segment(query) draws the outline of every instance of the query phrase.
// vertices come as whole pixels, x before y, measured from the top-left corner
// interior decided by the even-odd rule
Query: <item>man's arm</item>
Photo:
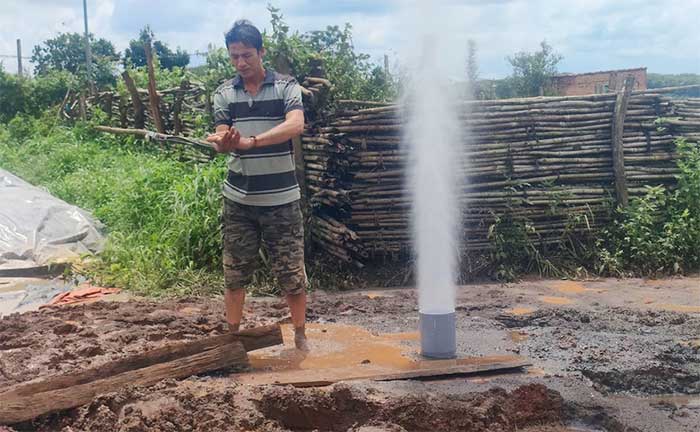
[[[303,131],[304,125],[304,112],[300,109],[295,109],[286,113],[284,122],[255,137],[255,140],[251,137],[241,137],[235,148],[243,150],[247,150],[256,147],[262,147],[282,143],[300,135]]]

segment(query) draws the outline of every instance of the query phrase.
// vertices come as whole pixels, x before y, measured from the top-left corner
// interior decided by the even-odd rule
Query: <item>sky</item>
[[[393,68],[416,51],[414,33],[429,29],[449,36],[450,43],[439,47],[455,71],[463,72],[468,39],[476,41],[480,78],[503,78],[511,73],[506,57],[520,51],[536,51],[544,39],[564,58],[559,65],[559,72],[579,73],[602,70],[643,67],[654,73],[700,73],[700,0],[436,0],[430,1],[382,0],[276,0],[271,3],[280,9],[292,31],[304,32],[323,29],[329,25],[352,24],[355,50],[371,55],[372,60],[381,64],[386,53]],[[266,1],[239,0],[88,0],[89,30],[97,36],[112,41],[121,52],[146,24],[150,25],[157,37],[173,48],[180,47],[189,51],[206,51],[208,45],[223,46],[223,34],[237,18],[247,18],[260,28],[270,28],[270,18]],[[33,46],[62,32],[83,32],[82,0],[4,0],[0,20],[0,55],[16,55],[16,38],[22,39],[23,56],[30,56]],[[16,71],[16,58],[0,57],[6,70]],[[439,13],[422,13],[427,4],[438,5]],[[192,63],[202,63],[202,58],[192,57]],[[32,68],[26,59],[24,68]]]

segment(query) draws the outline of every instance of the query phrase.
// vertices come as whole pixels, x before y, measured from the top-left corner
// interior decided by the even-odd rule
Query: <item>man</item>
[[[227,177],[224,183],[223,250],[226,319],[231,331],[239,331],[245,297],[245,286],[250,282],[258,260],[258,253],[261,240],[267,244],[273,273],[286,297],[295,331],[295,344],[298,349],[308,351],[305,330],[306,292],[307,279],[304,264],[304,236],[299,187],[296,178],[291,139],[302,134],[304,117],[300,85],[292,78],[264,68],[262,60],[265,54],[260,31],[245,19],[235,23],[225,37],[230,59],[238,75],[220,86],[213,95],[216,132],[207,138],[218,152],[230,154]]]

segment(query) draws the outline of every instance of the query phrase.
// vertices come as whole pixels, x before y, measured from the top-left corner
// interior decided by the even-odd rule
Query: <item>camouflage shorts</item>
[[[272,273],[277,280],[283,293],[293,295],[302,293],[306,289],[307,281],[304,262],[304,236],[303,219],[299,201],[283,205],[270,207],[242,205],[224,198],[223,227],[223,257],[225,284],[227,289],[239,289],[250,283],[253,275],[259,264],[259,250],[262,240],[268,248]]]

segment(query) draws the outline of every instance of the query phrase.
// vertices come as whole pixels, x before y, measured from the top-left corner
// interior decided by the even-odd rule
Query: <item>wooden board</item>
[[[528,359],[515,357],[507,359],[495,358],[491,361],[487,359],[477,359],[480,361],[470,364],[459,364],[459,359],[446,362],[438,360],[436,365],[431,367],[428,362],[421,362],[426,366],[411,370],[397,371],[382,367],[376,367],[370,364],[345,367],[323,370],[299,370],[268,373],[237,375],[236,381],[247,384],[256,385],[265,384],[292,385],[296,387],[310,387],[325,386],[342,381],[363,380],[384,381],[439,377],[455,375],[471,375],[489,372],[504,372],[523,368],[532,365]]]
[[[247,354],[242,343],[236,342],[213,347],[199,353],[146,367],[128,371],[93,381],[79,383],[44,392],[26,395],[11,391],[0,394],[0,424],[11,424],[32,419],[38,416],[82,405],[90,402],[98,395],[115,391],[127,385],[140,385],[145,386],[152,385],[163,379],[175,379],[187,377],[191,375],[219,369],[247,362]]]
[[[14,385],[0,395],[0,402],[7,394],[29,395],[92,382],[105,377],[170,361],[203,352],[212,348],[233,343],[240,341],[247,352],[263,348],[278,345],[283,343],[281,330],[279,324],[275,324],[241,331],[237,333],[229,333],[166,346],[110,362],[102,365],[77,372],[44,378]]]
[[[0,394],[0,424],[10,424],[31,419],[37,416],[82,405],[89,402],[97,395],[118,390],[127,385],[152,385],[163,379],[174,379],[248,363],[247,352],[283,343],[280,326],[276,324],[167,346],[77,372],[49,377],[15,385]]]

